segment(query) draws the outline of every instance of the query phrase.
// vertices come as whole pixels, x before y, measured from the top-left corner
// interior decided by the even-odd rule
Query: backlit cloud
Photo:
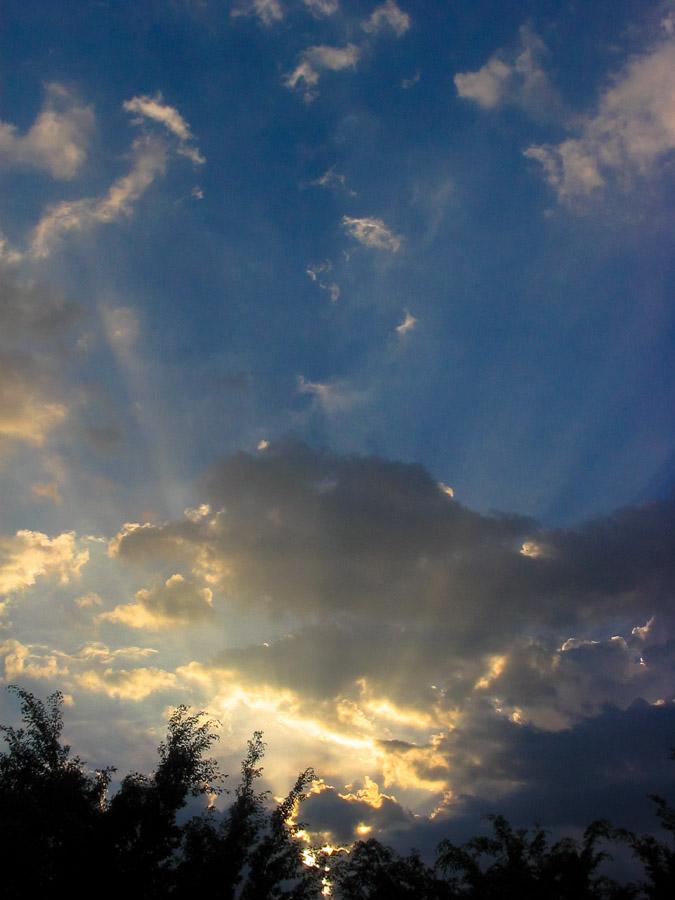
[[[0,535],[0,594],[6,594],[24,589],[35,584],[36,580],[43,577],[55,579],[63,585],[79,577],[82,569],[89,559],[89,550],[81,546],[73,532],[65,532],[52,538],[43,533],[27,530],[19,530],[14,536]]]

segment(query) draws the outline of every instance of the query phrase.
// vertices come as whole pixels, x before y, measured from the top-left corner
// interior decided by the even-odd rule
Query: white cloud
[[[196,147],[189,145],[195,139],[188,124],[178,111],[178,110],[164,103],[160,92],[153,97],[145,95],[141,96],[136,96],[122,105],[125,111],[136,114],[140,119],[134,120],[138,123],[144,119],[153,120],[163,125],[167,131],[177,137],[179,142],[178,154],[188,157],[194,164],[204,164],[206,160]]]
[[[46,85],[46,99],[43,107],[32,126],[25,135],[19,135],[15,126],[7,123],[0,122],[0,166],[30,167],[46,170],[55,178],[69,180],[75,176],[85,161],[92,131],[94,126],[94,115],[91,107],[79,104],[66,88],[56,83]]]
[[[410,16],[399,8],[394,0],[386,0],[386,2],[378,6],[371,14],[368,20],[362,23],[362,29],[368,33],[374,34],[378,33],[387,27],[391,28],[399,38],[410,28]]]
[[[400,248],[403,239],[390,230],[381,219],[368,217],[358,218],[343,216],[342,223],[346,231],[354,238],[365,246],[386,251],[397,252]]]
[[[353,44],[348,44],[343,47],[334,47],[323,45],[309,47],[302,53],[300,62],[296,67],[284,80],[285,85],[290,89],[295,89],[304,82],[304,99],[309,102],[316,98],[318,92],[314,90],[320,79],[321,70],[339,71],[349,68],[355,68],[361,53],[360,48]]]
[[[279,0],[246,0],[233,9],[230,16],[234,18],[241,17],[250,17],[255,16],[264,25],[268,27],[284,18],[284,10]]]
[[[20,530],[13,536],[0,536],[0,594],[5,594],[32,586],[40,576],[55,578],[63,585],[79,577],[82,568],[89,560],[89,551],[78,547],[74,532],[65,532],[52,538],[43,533],[27,530]]]
[[[648,176],[664,157],[675,148],[675,40],[669,39],[659,44],[649,52],[631,60],[600,97],[597,113],[581,123],[578,137],[570,138],[558,144],[533,145],[525,151],[525,155],[542,165],[544,177],[557,193],[559,200],[571,202],[588,195],[606,185],[611,177],[626,185],[635,175]]]
[[[49,208],[35,227],[31,241],[31,254],[40,259],[50,255],[66,233],[88,230],[101,224],[107,224],[130,216],[137,201],[156,179],[165,172],[167,161],[167,149],[162,141],[149,137],[144,137],[135,141],[132,150],[133,163],[129,172],[115,181],[103,197],[61,202]]]
[[[493,109],[501,105],[509,104],[519,106],[532,113],[548,115],[560,105],[540,61],[547,51],[543,42],[529,26],[523,24],[519,31],[520,42],[517,51],[509,53],[499,50],[479,70],[455,74],[454,81],[459,96],[475,102],[485,109]]]
[[[416,325],[418,320],[408,311],[406,311],[404,319],[396,328],[397,333],[402,336],[404,336],[408,333],[413,330]]]
[[[309,12],[310,12],[317,17],[323,17],[332,15],[339,9],[339,0],[303,0],[303,1]]]

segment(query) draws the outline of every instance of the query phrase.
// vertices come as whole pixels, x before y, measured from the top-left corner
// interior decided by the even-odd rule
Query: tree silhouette
[[[26,691],[11,684],[10,688],[20,699],[24,728],[0,727],[9,751],[0,755],[0,842],[6,862],[3,868],[3,889],[5,897],[26,896],[27,884],[32,892],[49,892],[69,879],[72,885],[87,882],[93,861],[101,855],[97,824],[101,816],[112,768],[87,774],[79,757],[71,757],[69,746],[61,744],[63,695],[59,692],[52,693],[44,703]],[[83,863],[71,872],[72,862],[80,857]]]
[[[675,809],[659,796],[652,796],[666,840],[617,829],[601,819],[590,824],[580,842],[567,837],[551,844],[545,830],[514,829],[503,816],[491,816],[492,835],[475,837],[461,846],[442,840],[434,868],[423,861],[415,851],[404,857],[372,838],[331,857],[300,840],[297,816],[314,771],[304,770],[284,800],[271,806],[268,792],[258,789],[265,749],[261,732],[254,733],[241,766],[241,778],[233,790],[231,803],[221,813],[212,804],[202,814],[183,821],[180,815],[189,796],[222,793],[224,777],[210,751],[217,738],[214,720],[179,705],[168,719],[166,738],[158,745],[158,764],[152,774],[128,773],[111,799],[107,798],[113,767],[88,773],[82,760],[63,743],[62,693],[56,691],[43,701],[13,684],[9,688],[19,697],[23,726],[0,726],[8,750],[0,753],[0,846],[3,852],[2,898],[52,897],[63,891],[71,898],[88,898],[95,892],[116,895],[142,900],[167,897],[182,900],[214,892],[224,900],[316,900],[328,891],[338,900],[633,900],[670,900],[675,894]],[[629,847],[646,874],[644,883],[620,885],[600,872],[607,842],[619,840]]]
[[[439,846],[437,866],[448,875],[458,896],[487,900],[497,900],[506,897],[517,897],[521,900],[590,900],[594,898],[621,900],[637,896],[631,885],[621,887],[607,877],[596,874],[598,867],[608,854],[597,849],[599,841],[613,839],[614,832],[609,822],[598,820],[587,827],[581,843],[566,837],[550,846],[546,832],[538,827],[530,838],[526,829],[515,830],[502,815],[489,816],[493,827],[493,836],[478,836],[459,847],[444,839]]]

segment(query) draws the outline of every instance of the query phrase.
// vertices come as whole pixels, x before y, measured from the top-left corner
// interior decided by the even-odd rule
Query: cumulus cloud
[[[376,34],[387,28],[393,30],[397,37],[401,37],[410,27],[410,16],[401,9],[394,0],[386,0],[386,2],[376,7],[373,11],[368,19],[362,23],[363,30],[371,34]]]
[[[149,589],[142,589],[136,592],[134,603],[119,605],[111,611],[99,615],[98,620],[123,624],[133,628],[160,628],[178,623],[185,624],[203,619],[212,613],[213,594],[211,590],[192,579],[179,574],[173,574],[163,583],[158,584]]]
[[[109,697],[137,702],[143,700],[152,694],[175,688],[177,681],[174,673],[152,667],[141,667],[128,670],[107,668],[102,672],[94,670],[84,672],[76,675],[74,680],[77,685],[85,691],[103,694]]]
[[[294,70],[285,77],[284,82],[289,89],[293,90],[299,87],[303,88],[305,101],[310,102],[319,95],[315,89],[319,82],[322,70],[340,71],[350,68],[354,69],[360,57],[361,51],[359,47],[350,43],[343,47],[336,47],[320,45],[310,47],[302,52],[300,61]]]
[[[132,165],[128,173],[115,181],[103,197],[61,202],[47,209],[33,231],[30,247],[33,257],[44,258],[50,255],[66,234],[90,229],[96,226],[117,221],[130,216],[137,201],[156,179],[166,171],[167,150],[163,142],[150,137],[144,137],[135,141],[132,150]]]
[[[675,651],[673,500],[625,510],[571,529],[546,529],[522,517],[471,512],[422,467],[374,458],[344,457],[291,443],[268,445],[263,453],[237,454],[214,467],[199,486],[199,502],[178,521],[125,525],[109,544],[107,561],[121,583],[138,578],[133,601],[103,612],[98,595],[77,594],[67,607],[95,630],[85,645],[66,653],[20,641],[4,648],[6,671],[59,680],[78,698],[88,695],[133,703],[179,691],[233,723],[260,724],[292,745],[270,777],[295,766],[300,752],[326,779],[305,810],[313,828],[344,840],[373,833],[387,840],[451,828],[495,809],[528,811],[555,791],[555,767],[531,762],[539,752],[558,760],[573,750],[581,760],[589,740],[588,772],[601,757],[602,728],[613,736],[596,810],[587,819],[585,798],[573,790],[565,807],[566,823],[586,824],[622,782],[640,737],[624,740],[638,721],[668,753],[665,725],[673,708]],[[158,649],[98,644],[98,630],[119,635],[117,625],[163,631]],[[7,570],[28,590],[47,564]],[[232,639],[238,610],[245,613],[246,633]],[[321,403],[316,383],[309,395]],[[546,549],[523,554],[523,547]]]
[[[30,129],[22,136],[15,126],[0,121],[0,167],[28,167],[46,170],[56,179],[72,180],[85,162],[94,124],[94,114],[92,108],[81,104],[68,89],[57,83],[50,83],[45,86],[46,95],[43,107]]]
[[[559,102],[541,63],[547,51],[543,42],[528,25],[522,25],[519,32],[520,45],[515,52],[498,51],[478,71],[458,73],[453,78],[459,97],[473,101],[485,109],[491,109],[507,104],[519,106],[534,114],[550,113],[559,107]]]
[[[625,186],[637,176],[649,176],[675,147],[675,40],[671,38],[661,42],[648,52],[631,60],[600,96],[596,113],[582,120],[576,135],[556,144],[532,145],[524,154],[541,165],[544,177],[555,191],[561,201],[570,202],[586,197],[613,181]]]
[[[113,554],[138,561],[182,558],[212,569],[244,603],[270,598],[281,608],[301,613],[312,611],[388,611],[387,629],[397,622],[418,633],[439,617],[448,625],[442,639],[467,651],[496,652],[503,643],[521,635],[523,628],[553,627],[563,642],[574,628],[602,622],[608,617],[630,620],[630,628],[647,620],[656,606],[666,602],[674,574],[671,536],[668,527],[674,503],[627,510],[579,529],[546,531],[528,519],[516,516],[482,516],[467,509],[438,487],[436,480],[420,467],[367,458],[345,458],[317,452],[300,445],[278,445],[259,455],[238,454],[214,469],[203,487],[212,509],[224,510],[211,518],[158,525],[127,526],[110,546]],[[323,402],[332,402],[328,385],[302,380],[300,387]],[[527,540],[544,543],[551,551],[541,557],[525,556],[519,551]],[[487,634],[483,622],[492,622]]]
[[[80,577],[81,570],[89,558],[89,550],[81,546],[73,532],[65,532],[52,538],[43,533],[27,530],[20,530],[14,536],[0,535],[0,594],[7,594],[33,586],[38,578],[44,577],[57,579],[62,585]]]
[[[358,218],[343,216],[342,223],[348,234],[364,246],[395,253],[400,249],[402,242],[402,237],[390,230],[381,219],[368,217]]]
[[[165,127],[168,132],[179,139],[178,153],[188,158],[195,164],[204,164],[206,160],[192,143],[194,136],[191,131],[188,124],[178,111],[164,102],[162,95],[159,91],[154,97],[149,95],[136,96],[122,105],[125,111],[137,114],[137,123],[147,119],[158,122]]]

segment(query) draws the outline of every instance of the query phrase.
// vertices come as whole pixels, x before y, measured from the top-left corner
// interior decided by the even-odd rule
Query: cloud
[[[211,570],[231,595],[248,604],[268,599],[279,609],[300,615],[367,610],[371,627],[396,636],[396,622],[406,627],[404,640],[425,642],[431,658],[434,646],[467,652],[495,653],[528,630],[551,629],[559,645],[577,629],[587,630],[613,618],[634,626],[648,620],[667,600],[675,575],[673,545],[669,529],[675,501],[625,511],[573,530],[545,530],[529,519],[516,516],[485,516],[472,512],[450,497],[423,468],[373,458],[341,457],[295,445],[279,445],[257,455],[238,454],[213,469],[202,488],[211,508],[225,511],[200,521],[125,527],[111,545],[111,554],[139,562],[166,559]],[[324,405],[343,402],[332,384],[301,380],[298,387]],[[550,550],[538,558],[520,553],[525,541],[536,541]],[[367,628],[364,640],[373,640]],[[386,609],[387,622],[379,621]]]
[[[494,109],[503,105],[513,105],[518,106],[533,114],[548,115],[559,108],[559,101],[540,62],[547,52],[547,47],[529,25],[522,25],[519,31],[520,44],[516,51],[509,53],[500,51],[494,55],[478,71],[458,73],[453,78],[459,97],[473,101],[485,109]]]
[[[318,18],[332,15],[339,9],[339,0],[302,0],[310,13]]]
[[[324,291],[328,292],[331,302],[334,303],[339,299],[341,293],[340,288],[335,282],[324,282],[319,276],[324,273],[331,271],[333,267],[329,259],[320,263],[308,265],[306,269],[307,276],[314,282],[318,283],[319,288]]]
[[[404,319],[396,328],[397,333],[401,336],[404,336],[414,329],[418,321],[409,311],[406,311]]]
[[[36,580],[43,577],[57,579],[62,585],[78,579],[82,569],[89,559],[89,551],[79,546],[74,532],[65,532],[52,538],[43,533],[29,530],[21,530],[12,536],[0,536],[0,594],[6,594],[25,589],[35,584]]]
[[[336,165],[329,168],[325,173],[309,183],[313,186],[323,187],[329,189],[341,189],[347,191],[350,196],[356,196],[355,192],[347,189],[347,180],[345,175],[336,171]]]
[[[364,246],[396,253],[400,249],[403,238],[391,231],[381,219],[365,217],[361,218],[354,218],[347,216],[343,216],[342,223],[348,234]]]
[[[91,107],[80,104],[67,88],[57,83],[50,83],[45,86],[46,98],[42,109],[32,126],[24,135],[20,135],[14,125],[0,122],[0,168],[7,167],[35,168],[44,170],[57,179],[72,180],[85,162],[94,124],[94,115]]]
[[[122,105],[125,111],[137,114],[138,118],[135,122],[141,122],[145,119],[149,119],[163,125],[169,133],[177,137],[179,142],[178,153],[190,159],[193,163],[201,165],[207,162],[197,148],[189,143],[195,139],[188,124],[176,109],[164,103],[162,95],[159,91],[154,97],[146,95],[134,97]]]
[[[136,702],[143,700],[152,694],[170,689],[174,690],[177,683],[176,674],[153,667],[140,667],[135,669],[125,670],[116,670],[109,668],[101,672],[94,670],[84,672],[75,676],[74,680],[77,686],[89,692],[104,694],[108,697]]]
[[[255,16],[263,26],[269,27],[275,23],[281,21],[284,17],[284,10],[279,0],[246,0],[233,8],[231,12],[231,17],[235,18],[240,17],[251,17]]]
[[[141,589],[135,593],[135,603],[117,606],[112,611],[100,614],[97,620],[121,623],[133,628],[160,628],[179,623],[186,624],[203,619],[212,613],[213,594],[211,590],[192,579],[179,574],[172,574],[165,582],[148,589]]]
[[[0,263],[0,452],[13,449],[20,443],[43,447],[50,433],[67,419],[69,410],[59,388],[64,363],[68,356],[67,340],[74,326],[81,318],[81,307],[59,294],[47,289],[33,278],[21,274],[16,266]]]
[[[289,89],[294,90],[302,84],[304,91],[304,98],[306,102],[310,102],[316,98],[317,93],[314,89],[319,82],[322,70],[339,71],[350,68],[355,68],[361,53],[360,48],[350,43],[343,47],[334,47],[323,45],[309,47],[301,55],[301,60],[294,70],[285,77],[284,83]]]
[[[115,181],[103,197],[61,202],[49,208],[34,228],[30,247],[32,255],[37,258],[44,258],[50,255],[67,233],[85,231],[102,224],[108,224],[130,216],[137,201],[156,179],[165,173],[167,162],[167,151],[163,142],[150,137],[144,137],[135,141],[132,148],[132,166],[128,173]]]
[[[348,411],[363,401],[363,393],[342,382],[323,383],[310,381],[298,375],[297,384],[298,393],[311,395],[323,411],[328,414],[334,414]],[[339,288],[335,300],[336,302],[339,296]]]
[[[373,11],[368,19],[362,23],[363,30],[371,34],[375,34],[379,33],[386,28],[393,30],[397,37],[401,37],[410,27],[410,16],[399,8],[395,0],[386,0],[386,2],[376,7]]]
[[[44,445],[48,433],[66,419],[68,411],[66,406],[49,398],[46,386],[42,384],[37,372],[31,372],[32,365],[29,359],[18,354],[5,354],[0,351],[0,447],[9,442],[19,442],[40,446]]]
[[[103,319],[106,335],[111,345],[122,352],[130,350],[137,341],[140,331],[140,324],[138,314],[134,309],[127,307],[107,308],[103,308]]]
[[[595,115],[585,118],[577,129],[578,136],[569,138],[558,144],[532,145],[524,154],[541,165],[544,177],[562,202],[571,202],[586,197],[613,182],[625,187],[636,177],[646,177],[658,170],[658,165],[675,147],[675,42],[672,38],[661,42],[648,52],[632,59],[601,94]]]

